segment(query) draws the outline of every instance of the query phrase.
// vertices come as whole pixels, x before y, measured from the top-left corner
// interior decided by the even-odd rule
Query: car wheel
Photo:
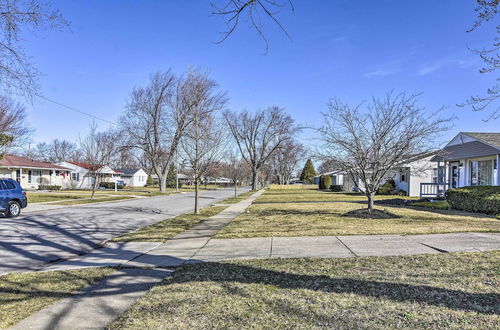
[[[19,203],[15,201],[10,201],[8,204],[8,206],[6,212],[6,216],[9,217],[17,217],[20,213],[21,212],[21,208]]]

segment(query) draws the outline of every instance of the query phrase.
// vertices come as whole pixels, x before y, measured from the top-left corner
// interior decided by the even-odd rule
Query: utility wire
[[[53,103],[62,107],[79,113],[90,117],[97,120],[102,121],[115,126],[119,126],[118,124],[105,119],[101,118],[89,113],[80,110],[70,106],[61,103],[43,96],[41,95],[35,94],[35,96],[39,97],[39,98],[49,102]]]

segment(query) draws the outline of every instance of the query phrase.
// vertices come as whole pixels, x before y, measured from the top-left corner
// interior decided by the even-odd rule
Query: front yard
[[[496,328],[500,321],[499,313],[500,285],[498,274],[500,252],[427,255],[408,257],[380,257],[333,259],[273,259],[185,265],[135,304],[131,309],[109,326],[113,329],[239,328],[244,327],[274,329],[295,328],[380,329],[384,328],[475,329]]]
[[[358,194],[325,192],[314,190],[268,190],[245,212],[217,234],[215,238],[236,238],[285,236],[359,235],[380,234],[421,234],[463,232],[500,232],[500,222],[492,216],[449,210],[435,210],[427,208],[414,208],[394,206],[376,206],[376,208],[390,212],[400,217],[393,219],[366,219],[342,216],[346,212],[366,207],[366,198]],[[378,200],[394,198],[396,196],[378,196]]]

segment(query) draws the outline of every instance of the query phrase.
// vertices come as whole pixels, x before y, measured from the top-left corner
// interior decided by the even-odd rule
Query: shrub
[[[328,189],[331,185],[331,177],[328,175],[322,175],[320,176],[319,189]]]
[[[115,187],[115,183],[113,182],[101,182],[99,185],[99,187],[109,189],[114,189]],[[117,185],[117,189],[122,189],[126,186],[124,185]]]
[[[446,199],[451,208],[465,211],[492,214],[500,214],[500,186],[469,186],[464,188],[451,189],[446,191]]]
[[[330,185],[330,188],[329,189],[333,192],[340,192],[344,190],[342,185]]]
[[[147,186],[149,186],[153,185],[153,179],[151,175],[149,175],[147,179]]]
[[[61,188],[61,186],[57,185],[39,185],[38,188],[40,190],[60,190]]]
[[[395,181],[391,178],[390,177],[382,186],[381,185],[377,191],[377,194],[380,195],[385,195],[398,194],[398,190],[397,192],[396,187]]]

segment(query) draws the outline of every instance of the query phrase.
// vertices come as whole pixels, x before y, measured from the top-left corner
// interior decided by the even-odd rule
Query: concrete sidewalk
[[[62,271],[89,267],[120,266],[124,267],[101,281],[84,289],[73,296],[63,299],[16,324],[12,329],[72,329],[103,328],[128,309],[136,300],[142,296],[152,287],[171,274],[172,270],[164,269],[167,267],[180,265],[191,259],[191,257],[204,247],[214,234],[244,211],[264,191],[259,191],[247,199],[230,206],[220,213],[209,218],[193,228],[178,235],[165,243],[157,242],[148,242],[112,243],[105,247],[79,257],[46,267],[42,271],[58,270]]]

